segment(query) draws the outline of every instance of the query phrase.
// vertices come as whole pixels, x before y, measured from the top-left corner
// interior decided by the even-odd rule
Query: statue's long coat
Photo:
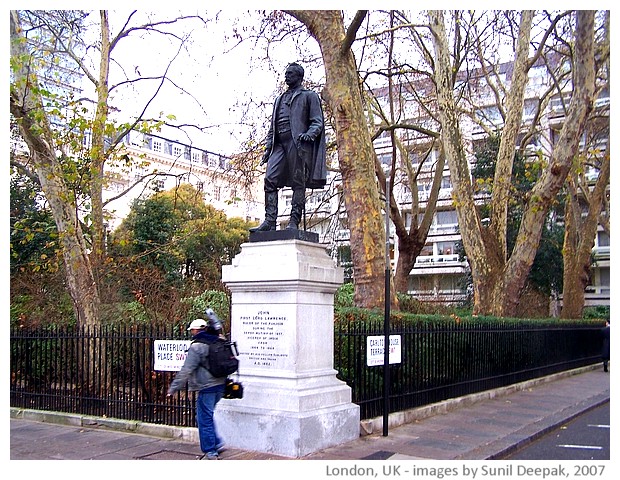
[[[327,173],[326,166],[326,143],[323,112],[319,95],[315,91],[304,89],[298,89],[294,94],[291,100],[290,116],[291,132],[299,154],[303,160],[309,174],[306,184],[306,188],[315,189],[321,189],[325,186]],[[282,96],[281,94],[275,101],[269,130],[266,140],[266,152],[271,154],[275,140],[276,126],[276,116]],[[299,134],[306,133],[314,139],[311,143],[298,140]],[[277,187],[292,186],[291,180],[287,179],[284,184]]]

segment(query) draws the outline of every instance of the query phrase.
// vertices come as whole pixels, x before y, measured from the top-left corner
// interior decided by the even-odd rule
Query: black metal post
[[[385,195],[386,199],[385,214],[385,228],[386,232],[385,253],[385,298],[384,302],[385,306],[384,319],[384,370],[383,368],[384,396],[383,429],[383,436],[388,436],[389,408],[390,381],[389,374],[389,356],[390,316],[390,271],[389,240],[389,219],[390,195],[389,191],[390,183],[389,179],[386,175],[386,182]]]

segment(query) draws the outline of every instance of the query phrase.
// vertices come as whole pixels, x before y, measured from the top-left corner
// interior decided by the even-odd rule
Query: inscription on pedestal
[[[244,363],[252,368],[259,367],[274,367],[281,368],[283,363],[289,357],[288,348],[284,340],[288,323],[287,316],[269,309],[263,309],[253,313],[245,314],[240,316],[240,321],[242,328],[242,339],[239,339],[240,351],[240,356],[245,357]]]

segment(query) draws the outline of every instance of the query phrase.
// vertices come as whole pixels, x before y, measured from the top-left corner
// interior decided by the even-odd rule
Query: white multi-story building
[[[205,194],[205,201],[217,209],[223,211],[227,217],[238,217],[248,221],[257,221],[264,216],[262,198],[262,186],[255,182],[249,185],[245,182],[241,182],[238,175],[231,167],[229,157],[156,135],[131,131],[124,137],[121,152],[132,160],[125,165],[107,166],[106,173],[107,184],[103,194],[104,202],[113,199],[106,206],[106,211],[109,216],[108,228],[113,231],[129,212],[134,199],[151,195],[154,191],[165,191],[184,183],[189,184]]]

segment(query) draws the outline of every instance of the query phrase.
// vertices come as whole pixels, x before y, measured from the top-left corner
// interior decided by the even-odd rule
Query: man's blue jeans
[[[216,431],[214,420],[214,414],[215,406],[223,396],[224,390],[224,384],[207,388],[199,391],[196,402],[196,419],[198,427],[201,451],[206,454],[211,453],[217,453],[217,447],[223,443]]]

